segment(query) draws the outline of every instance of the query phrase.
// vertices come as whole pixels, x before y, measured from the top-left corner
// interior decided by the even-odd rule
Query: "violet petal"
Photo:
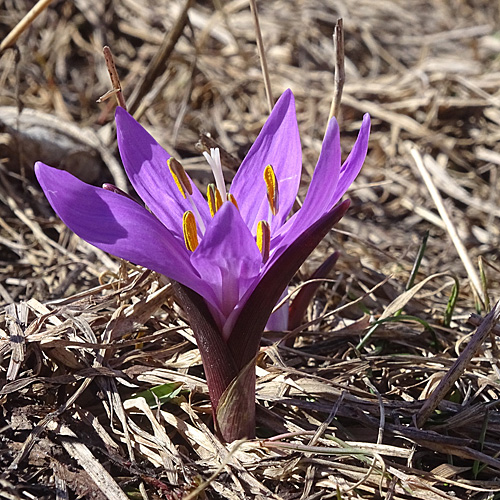
[[[331,208],[330,201],[336,189],[339,180],[341,161],[341,153],[339,127],[335,118],[332,118],[329,123],[323,140],[321,152],[309,187],[303,204],[299,212],[306,213],[309,220],[314,221],[321,215]]]
[[[184,199],[177,186],[168,168],[167,160],[171,157],[146,130],[129,114],[119,106],[116,110],[116,119],[118,146],[125,170],[134,188],[146,205],[178,238],[182,240],[182,225],[183,213],[193,209],[188,199]],[[191,180],[193,191],[192,197],[206,225],[210,218],[208,206],[203,196]]]
[[[269,209],[266,187],[263,177],[264,168],[270,164],[273,168],[278,181],[279,195],[279,211],[270,224],[272,229],[279,227],[283,224],[291,209],[296,197],[300,181],[302,162],[300,139],[295,111],[295,102],[291,90],[286,90],[277,102],[261,131],[242,163],[232,183],[230,192],[234,195],[239,205],[243,219],[251,230],[254,235],[258,221],[268,219]]]
[[[260,335],[256,335],[255,332],[262,332],[274,306],[297,270],[331,228],[335,224],[342,218],[349,206],[348,199],[328,212],[287,246],[279,258],[274,260],[273,264],[267,267],[253,289],[251,287],[242,301],[242,306],[235,318],[229,318],[228,323],[232,323],[228,344],[239,369],[243,368],[254,357],[260,343]]]
[[[215,303],[213,291],[199,276],[191,265],[188,251],[157,218],[136,202],[126,197],[107,190],[86,184],[65,171],[50,167],[38,161],[35,166],[35,174],[48,200],[57,214],[67,226],[84,240],[102,250],[158,272],[191,288],[201,294],[210,302]]]
[[[358,175],[365,160],[367,154],[370,130],[370,118],[369,114],[364,114],[362,124],[357,139],[350,153],[341,168],[338,183],[334,193],[330,201],[329,211],[342,197]]]
[[[254,281],[260,270],[262,258],[254,239],[236,207],[230,202],[225,202],[215,215],[203,238],[191,257],[191,262],[193,266],[203,278],[204,282],[216,292],[220,311],[222,311],[223,317],[218,319],[223,323],[225,318],[232,312],[248,288]]]
[[[275,236],[273,240],[273,258],[275,258],[282,252],[297,233],[301,233],[322,216],[333,208],[345,193],[359,173],[365,159],[367,152],[370,128],[370,115],[365,114],[356,142],[348,157],[339,170],[340,157],[336,152],[340,153],[340,145],[337,131],[336,121],[331,120],[323,143],[321,154],[302,208],[292,216]],[[332,176],[332,180],[328,179],[330,171]]]

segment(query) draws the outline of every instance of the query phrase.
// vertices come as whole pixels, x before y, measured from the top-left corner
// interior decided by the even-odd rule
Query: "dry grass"
[[[117,261],[79,240],[53,215],[33,176],[32,164],[36,159],[67,167],[88,182],[126,183],[114,153],[113,102],[95,103],[110,87],[101,47],[111,45],[127,101],[169,152],[179,155],[200,184],[209,177],[195,145],[201,128],[211,134],[228,152],[241,160],[265,120],[267,105],[248,1],[192,2],[187,26],[153,79],[150,64],[167,45],[164,38],[172,32],[185,2],[56,0],[0,58],[0,301],[0,472],[0,498],[151,498],[274,498],[278,499],[375,498],[494,498],[500,491],[500,370],[494,302],[500,297],[499,272],[500,59],[499,2],[472,0],[458,2],[393,0],[347,2],[280,0],[258,4],[274,97],[290,86],[295,93],[304,154],[304,182],[306,186],[319,151],[333,92],[334,51],[331,37],[337,17],[344,17],[346,78],[340,118],[344,151],[349,151],[365,111],[374,119],[366,166],[350,192],[353,203],[349,213],[313,255],[295,282],[299,285],[334,248],[342,251],[334,272],[317,293],[292,348],[278,345],[276,333],[265,336],[258,376],[259,441],[222,445],[211,432],[206,383],[193,336],[170,290],[156,275]],[[6,36],[31,7],[33,2],[4,0],[0,12],[0,31]],[[405,291],[426,232],[430,235],[411,291]],[[450,300],[455,282],[460,286],[450,318]]]

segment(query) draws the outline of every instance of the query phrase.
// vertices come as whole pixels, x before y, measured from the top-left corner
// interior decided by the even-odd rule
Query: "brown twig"
[[[331,105],[329,117],[329,122],[332,117],[336,117],[338,122],[339,118],[340,106],[345,80],[344,53],[344,38],[343,19],[339,18],[336,24],[333,37],[335,53],[335,81],[334,92]]]
[[[273,108],[274,104],[269,73],[267,63],[260,26],[256,2],[255,0],[250,0],[250,6],[254,21],[256,36],[256,41],[261,63],[261,67],[263,75],[265,88],[266,92],[266,96],[268,101],[269,112],[271,112]]]
[[[0,53],[6,49],[10,47],[16,42],[19,37],[44,10],[49,6],[52,0],[39,0],[27,14],[23,18],[11,31],[0,44]]]
[[[116,68],[111,50],[109,46],[103,46],[103,53],[108,71],[110,76],[111,83],[113,88],[98,99],[97,102],[102,102],[106,100],[113,95],[116,97],[118,105],[122,107],[126,110],[127,108],[123,94],[121,85],[119,77]]]
[[[472,313],[468,319],[467,322],[477,327],[481,325],[484,320],[484,318],[478,314]],[[500,336],[500,325],[496,325],[492,330],[492,331],[495,335]]]
[[[414,160],[418,170],[427,188],[446,227],[446,229],[454,245],[468,275],[471,285],[473,291],[483,305],[485,303],[482,291],[481,282],[464,245],[444,205],[442,198],[431,177],[420,154],[415,147],[409,151]]]
[[[129,99],[129,112],[134,114],[138,109],[142,99],[149,91],[153,83],[164,71],[168,60],[188,21],[188,12],[192,5],[194,0],[186,0],[184,7],[175,22],[171,31],[167,33],[159,49],[144,72],[144,76],[134,90]]]

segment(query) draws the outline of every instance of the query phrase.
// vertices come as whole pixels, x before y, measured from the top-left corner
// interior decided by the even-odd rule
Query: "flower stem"
[[[214,423],[218,436],[228,443],[238,439],[255,437],[255,364],[254,359],[239,371],[237,365],[203,298],[188,288],[172,280],[172,284],[178,300],[187,315],[199,348],[205,372],[214,418]]]

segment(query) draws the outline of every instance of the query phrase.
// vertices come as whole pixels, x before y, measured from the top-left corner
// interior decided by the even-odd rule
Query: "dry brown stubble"
[[[273,1],[259,3],[260,22],[274,97],[290,86],[295,94],[304,154],[304,191],[317,159],[334,89],[334,49],[331,37],[338,16],[344,19],[346,79],[340,117],[343,152],[350,151],[364,111],[371,113],[373,126],[367,163],[350,192],[352,207],[339,226],[316,251],[295,281],[299,285],[334,249],[342,252],[334,271],[315,296],[293,348],[275,345],[279,336],[268,334],[258,374],[257,397],[261,440],[227,447],[216,439],[209,426],[207,388],[193,336],[168,288],[153,274],[120,263],[76,238],[55,218],[32,176],[33,160],[59,164],[92,182],[124,182],[116,157],[112,119],[114,102],[95,103],[110,87],[102,55],[103,44],[111,46],[126,98],[134,94],[180,16],[185,1],[54,1],[19,38],[16,47],[0,54],[0,249],[0,385],[0,498],[53,498],[56,486],[58,498],[120,498],[121,490],[136,498],[179,498],[203,490],[207,498],[335,498],[339,490],[342,498],[486,498],[484,491],[499,491],[500,439],[498,347],[494,327],[420,429],[414,425],[422,405],[460,358],[480,321],[466,322],[482,299],[482,317],[499,297],[498,169],[500,164],[500,112],[499,5],[491,1]],[[201,128],[240,161],[265,120],[267,104],[248,1],[193,2],[188,23],[163,67],[137,104],[141,121],[170,152],[178,156],[202,185],[210,176],[195,147]],[[30,9],[33,2],[5,0],[1,7],[0,32],[6,36]],[[476,274],[482,269],[488,281],[473,293],[468,272],[449,234],[456,234]],[[164,384],[175,396],[160,407],[132,395]],[[404,292],[425,231],[431,232],[413,291]],[[450,325],[442,320],[456,279],[461,286]],[[428,191],[433,184],[449,217],[445,223]],[[430,180],[426,186],[411,151],[417,151]],[[266,443],[264,437],[284,435]]]

